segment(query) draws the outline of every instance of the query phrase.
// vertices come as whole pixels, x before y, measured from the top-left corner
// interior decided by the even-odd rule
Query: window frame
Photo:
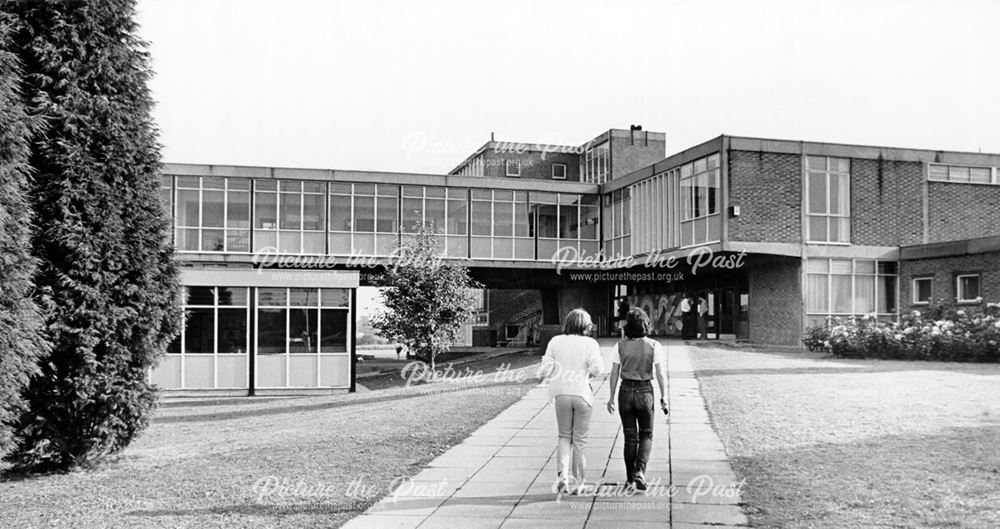
[[[959,184],[982,185],[991,185],[993,186],[1000,185],[1000,171],[996,166],[963,164],[953,163],[938,163],[928,162],[925,164],[926,180],[930,182]],[[988,169],[990,172],[990,182],[977,182],[971,181],[971,169]],[[955,180],[951,179],[951,168],[964,168],[969,169],[970,175],[969,180]],[[948,175],[945,179],[932,177],[931,167],[942,167]]]
[[[851,199],[852,195],[851,169],[852,161],[850,157],[837,157],[821,155],[811,155],[805,154],[803,177],[804,227],[804,238],[806,244],[819,244],[848,246],[852,244],[853,230]],[[813,172],[823,174],[823,179],[825,202],[825,213],[812,213],[810,177]],[[842,205],[843,214],[834,214],[830,212],[831,200],[830,185],[831,177],[846,178],[846,197],[838,197],[838,203]],[[831,240],[830,235],[831,219],[847,219],[847,235],[846,240]],[[815,217],[821,217],[825,219],[826,228],[823,239],[815,239],[812,232],[811,220]],[[831,160],[847,160],[846,172],[831,169]],[[810,165],[810,159],[824,159],[824,165],[822,169],[814,168]],[[838,193],[841,188],[838,181]]]
[[[929,305],[933,297],[933,284],[934,276],[917,276],[911,278],[911,305]],[[925,301],[918,300],[919,287],[918,289],[917,282],[926,281],[930,282],[930,297]]]
[[[551,178],[557,180],[566,180],[568,175],[568,165],[563,163],[553,163],[551,167],[552,167],[552,171]],[[562,170],[562,176],[556,176],[556,168],[561,166]]]
[[[521,177],[521,165],[520,160],[516,160],[506,159],[505,162],[505,176],[510,177]],[[516,173],[511,173],[511,168],[512,164],[516,169]]]
[[[969,303],[978,303],[981,299],[981,274],[977,272],[972,273],[966,272],[955,274],[955,295],[956,303],[960,303],[964,304]],[[977,283],[977,296],[974,298],[964,298],[961,286],[961,279],[975,276]]]

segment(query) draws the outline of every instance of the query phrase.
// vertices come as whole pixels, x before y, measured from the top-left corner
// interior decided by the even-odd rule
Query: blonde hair
[[[563,328],[563,333],[567,334],[588,335],[593,325],[591,317],[587,311],[582,308],[578,308],[569,312],[566,317]]]

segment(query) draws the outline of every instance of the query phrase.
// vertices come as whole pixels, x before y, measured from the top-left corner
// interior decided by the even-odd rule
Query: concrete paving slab
[[[587,479],[592,485],[579,495],[556,494],[552,487],[556,479],[555,454],[557,441],[554,412],[544,386],[536,387],[494,419],[471,434],[469,438],[438,457],[413,478],[422,482],[445,482],[435,497],[401,497],[399,502],[382,501],[343,527],[350,529],[428,529],[457,527],[463,529],[511,529],[543,527],[559,529],[651,528],[742,527],[748,522],[741,508],[741,491],[722,444],[711,424],[698,381],[693,372],[687,347],[677,342],[666,342],[668,354],[669,404],[673,412],[669,418],[657,414],[654,429],[654,443],[645,478],[652,486],[649,493],[624,494],[625,471],[622,459],[624,442],[617,413],[609,414],[603,409],[609,391],[606,376],[593,382],[596,392],[587,450]],[[601,341],[607,369],[614,340]]]

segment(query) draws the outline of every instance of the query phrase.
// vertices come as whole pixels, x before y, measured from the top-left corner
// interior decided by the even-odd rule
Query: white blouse
[[[593,405],[593,390],[589,383],[589,377],[602,374],[604,365],[598,342],[594,339],[584,335],[557,335],[550,340],[538,371],[538,376],[549,380],[549,397],[553,398],[559,395],[574,395],[582,397],[588,404]]]

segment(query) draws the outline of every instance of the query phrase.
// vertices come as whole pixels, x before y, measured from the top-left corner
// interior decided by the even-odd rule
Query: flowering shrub
[[[827,351],[838,357],[975,362],[1000,362],[1000,302],[960,308],[948,307],[936,309],[932,315],[915,311],[901,316],[898,321],[880,321],[872,314],[856,317],[830,319],[827,324],[808,328],[803,342],[808,349],[814,351]]]

